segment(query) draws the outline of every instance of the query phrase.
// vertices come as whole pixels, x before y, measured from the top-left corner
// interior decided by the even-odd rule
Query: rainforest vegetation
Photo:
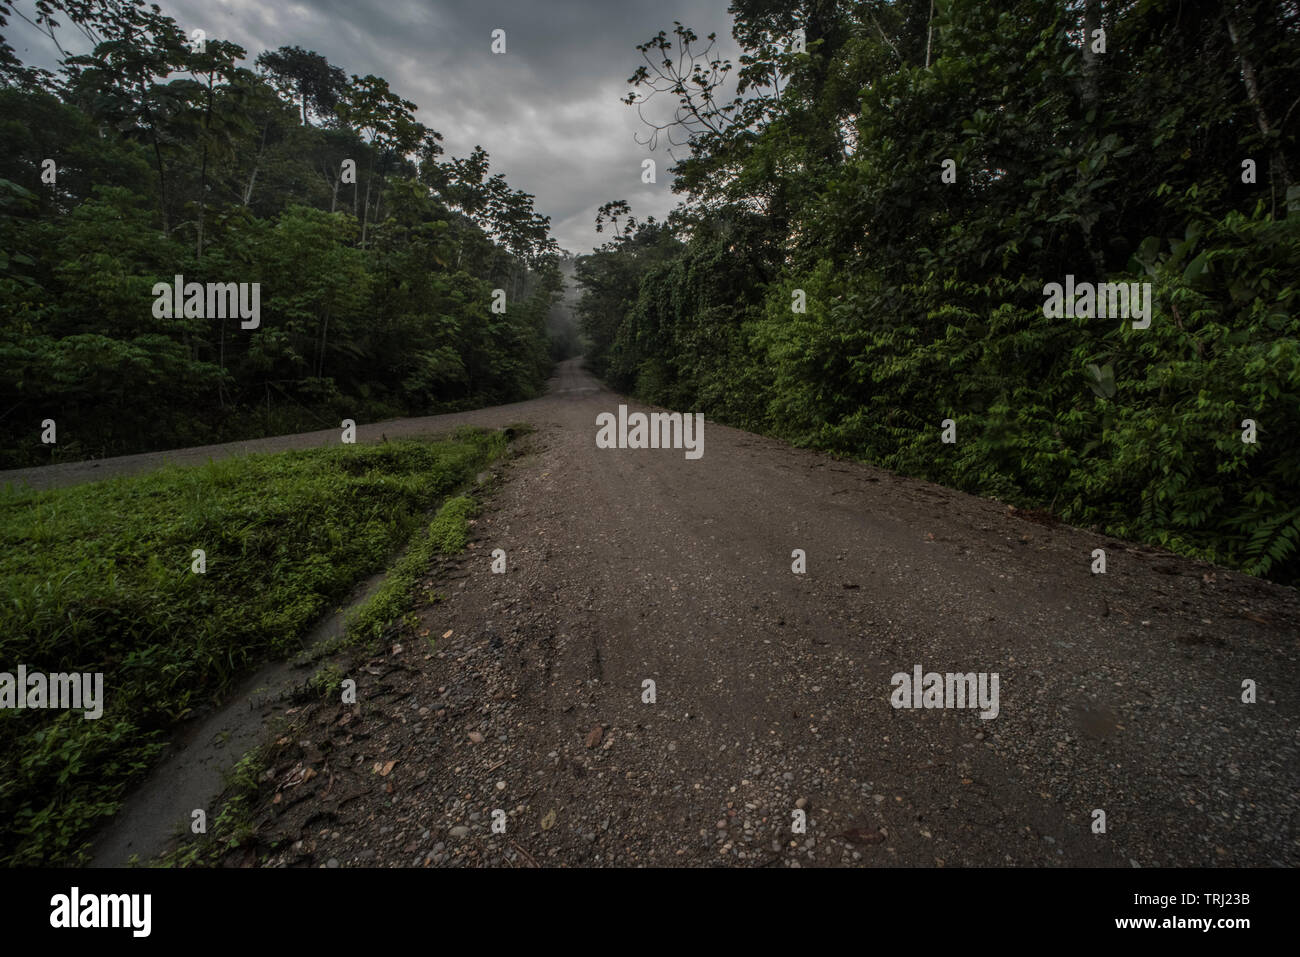
[[[338,426],[344,416],[358,422],[468,408],[531,397],[543,386],[552,362],[546,319],[561,286],[558,248],[531,195],[511,188],[480,147],[462,159],[445,156],[441,134],[416,119],[417,108],[375,75],[358,76],[299,46],[250,53],[217,37],[186,33],[169,15],[132,0],[23,4],[0,0],[0,27],[20,14],[41,27],[62,54],[57,72],[27,65],[0,39],[0,466],[9,468]],[[187,282],[258,284],[260,315],[256,328],[244,328],[236,316],[156,315],[152,288],[180,276]],[[41,441],[49,419],[56,441]]]
[[[622,199],[605,204],[598,220],[613,238],[577,264],[590,365],[615,388],[654,402],[845,455],[1279,580],[1300,580],[1300,189],[1296,130],[1300,117],[1300,9],[1295,2],[1119,0],[795,0],[736,0],[731,4],[738,63],[718,56],[714,42],[679,24],[641,45],[626,100],[644,117],[646,148],[673,148],[680,205],[665,223],[638,219]],[[1153,304],[1148,328],[1117,318],[1046,316],[1047,285],[1080,282],[1149,283]]]

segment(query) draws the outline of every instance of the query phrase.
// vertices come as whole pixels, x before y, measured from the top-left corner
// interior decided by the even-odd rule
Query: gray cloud
[[[735,59],[726,0],[499,0],[304,0],[268,3],[263,0],[157,0],[186,29],[201,27],[211,36],[232,40],[247,48],[250,60],[263,50],[291,44],[315,50],[351,74],[377,74],[387,79],[395,92],[418,105],[417,118],[443,133],[448,154],[464,156],[478,143],[490,153],[493,171],[504,173],[511,186],[535,194],[539,211],[550,216],[560,245],[581,254],[605,238],[593,230],[595,210],[608,199],[628,199],[637,217],[664,216],[676,203],[667,169],[673,163],[662,146],[653,154],[635,142],[633,132],[643,129],[633,108],[619,102],[629,89],[626,81],[641,60],[634,46],[680,20],[702,37],[717,32],[720,52]],[[658,183],[641,184],[641,161],[649,156],[657,160]],[[490,53],[491,31],[506,30],[507,54]]]

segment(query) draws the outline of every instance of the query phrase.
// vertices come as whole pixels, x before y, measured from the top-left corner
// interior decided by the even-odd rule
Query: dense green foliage
[[[22,66],[0,40],[0,468],[174,447],[412,414],[427,414],[526,398],[541,390],[552,361],[545,323],[561,284],[547,218],[534,212],[532,196],[509,188],[480,148],[464,159],[442,159],[441,135],[415,121],[415,105],[394,94],[380,76],[349,77],[316,54],[291,46],[263,53],[249,70],[241,47],[210,37],[198,51],[172,19],[125,0],[93,4],[64,1],[45,5],[96,40],[91,53],[65,57],[57,77]],[[261,283],[259,325],[242,329],[239,318],[158,318],[153,287],[178,275],[193,283]],[[57,443],[41,443],[44,420],[56,422]],[[492,311],[494,288],[505,291],[505,313]],[[0,26],[11,3],[0,0]]]
[[[1294,3],[985,0],[734,0],[734,36],[743,49],[735,99],[722,95],[728,69],[713,70],[686,27],[650,40],[631,98],[663,94],[680,102],[674,132],[690,137],[690,154],[675,167],[685,201],[664,227],[634,228],[577,264],[587,291],[581,309],[596,368],[617,389],[982,494],[1048,507],[1063,518],[1290,582],[1300,579],[1300,354],[1300,194],[1295,165],[1300,96],[1300,12]],[[1046,318],[1044,288],[1070,275],[1078,282],[1150,282],[1154,299],[1149,329],[1120,318]],[[807,52],[783,52],[796,29],[804,30]],[[940,442],[944,419],[957,422],[957,443]],[[1243,442],[1243,419],[1257,422],[1258,441]],[[1257,182],[1244,182],[1246,159],[1254,160]],[[947,158],[955,161],[953,182],[941,178]],[[1094,50],[1095,30],[1105,30],[1105,51]]]
[[[309,628],[365,576],[385,566],[395,544],[425,526],[419,557],[454,546],[467,501],[457,497],[431,527],[427,517],[442,500],[505,450],[505,433],[465,430],[450,441],[333,447],[223,460],[202,467],[168,468],[149,475],[42,492],[5,487],[0,502],[0,659],[11,674],[20,663],[39,672],[103,672],[106,703],[102,717],[87,721],[80,711],[0,710],[0,862],[25,865],[78,861],[89,831],[116,812],[127,785],[141,774],[166,744],[166,732],[198,705],[214,700],[231,679],[260,661],[298,651]],[[382,631],[385,607],[372,607],[363,624]],[[385,594],[409,596],[409,579],[400,574]],[[206,551],[206,573],[192,572],[192,550]]]

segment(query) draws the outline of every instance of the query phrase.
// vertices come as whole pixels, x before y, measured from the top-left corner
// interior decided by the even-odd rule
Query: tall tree
[[[319,122],[330,123],[336,120],[335,112],[347,87],[347,77],[343,70],[330,64],[324,56],[297,46],[282,46],[276,50],[263,52],[256,58],[256,65],[265,74],[276,89],[299,105],[302,125],[311,125],[311,117],[315,116]]]

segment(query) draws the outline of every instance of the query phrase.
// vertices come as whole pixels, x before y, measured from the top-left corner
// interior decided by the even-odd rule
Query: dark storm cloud
[[[451,2],[416,0],[305,0],[289,3],[254,0],[159,0],[164,10],[188,30],[201,26],[210,35],[239,42],[253,59],[260,50],[293,44],[317,51],[351,74],[377,74],[387,79],[395,92],[418,105],[417,118],[443,134],[448,153],[463,157],[478,143],[490,153],[493,171],[504,173],[511,186],[537,195],[537,208],[550,217],[561,246],[582,253],[603,238],[593,228],[596,207],[611,199],[628,199],[638,217],[663,216],[676,202],[666,170],[672,161],[662,147],[654,154],[635,142],[633,133],[644,130],[634,109],[619,102],[629,88],[626,81],[641,60],[634,46],[680,20],[702,37],[716,31],[720,50],[734,59],[726,0],[458,0]],[[641,161],[654,157],[659,173],[657,184],[641,184]],[[490,53],[492,30],[506,30],[507,54]]]

